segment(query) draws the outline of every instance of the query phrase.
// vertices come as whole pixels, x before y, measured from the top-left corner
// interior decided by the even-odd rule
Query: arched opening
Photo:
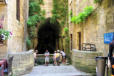
[[[54,52],[55,49],[56,51],[59,40],[60,28],[60,27],[59,23],[56,21],[52,23],[50,18],[49,18],[44,21],[46,22],[41,23],[41,24],[38,29],[38,43],[37,48],[39,52],[39,54],[43,54],[44,53],[46,49],[51,53],[55,53]]]

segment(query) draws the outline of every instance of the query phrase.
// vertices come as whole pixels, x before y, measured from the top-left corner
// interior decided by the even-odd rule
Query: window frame
[[[20,0],[16,0],[16,18],[19,22],[20,20]]]

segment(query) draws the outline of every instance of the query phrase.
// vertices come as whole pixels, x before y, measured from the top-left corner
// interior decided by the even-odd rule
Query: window
[[[20,0],[17,0],[16,3],[16,7],[17,5],[16,10],[16,16],[17,20],[21,21],[20,20]]]

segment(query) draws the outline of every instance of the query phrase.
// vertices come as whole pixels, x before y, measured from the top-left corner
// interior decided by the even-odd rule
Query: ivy
[[[68,32],[69,28],[68,30],[68,27],[65,27],[64,30],[64,32]]]
[[[27,46],[31,47],[29,46],[31,46],[31,41],[29,37],[27,37],[26,40]]]
[[[83,12],[79,13],[77,16],[73,16],[71,19],[71,22],[73,22],[77,24],[81,23],[81,22],[85,21],[85,20],[93,11],[93,7],[91,6],[87,6],[89,7],[84,8]]]
[[[35,26],[37,24],[38,20],[38,15],[33,15],[35,16],[29,16],[27,23],[29,27]]]
[[[101,0],[94,0],[94,3],[101,3]]]
[[[40,1],[31,1],[29,5],[29,18],[27,22],[29,28],[30,27],[35,26],[37,23],[42,21],[45,20],[44,14],[45,16],[45,11],[43,10],[42,12],[40,5],[43,3],[42,0],[38,0]]]
[[[44,0],[30,0],[29,5],[29,17],[27,21],[28,31],[28,35],[29,35],[26,41],[27,44],[29,48],[30,48],[30,46],[34,43],[32,41],[34,40],[31,40],[37,37],[37,32],[36,27],[37,29],[37,24],[43,22],[45,19],[45,10],[41,10],[41,7],[40,6],[44,4],[43,1]]]
[[[67,22],[68,12],[68,0],[58,0],[60,1],[56,0],[53,0],[53,4],[52,17],[51,22],[53,22],[57,20],[58,20],[61,26],[63,26],[67,23],[66,20]]]

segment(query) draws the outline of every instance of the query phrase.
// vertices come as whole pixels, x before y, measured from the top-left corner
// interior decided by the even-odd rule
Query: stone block
[[[13,74],[17,76],[21,76],[20,75],[28,73],[28,71],[30,72],[34,66],[34,60],[33,51],[29,51],[25,52],[22,52],[10,53],[9,52],[8,57],[14,56],[14,59],[12,63]],[[30,70],[28,70],[28,69],[29,69]]]
[[[98,56],[102,56],[102,53],[100,52],[91,52],[85,51],[73,50],[72,55],[72,65],[78,68],[83,71],[91,73],[95,73],[96,63],[95,57]],[[88,70],[89,71],[86,70],[87,68]]]

